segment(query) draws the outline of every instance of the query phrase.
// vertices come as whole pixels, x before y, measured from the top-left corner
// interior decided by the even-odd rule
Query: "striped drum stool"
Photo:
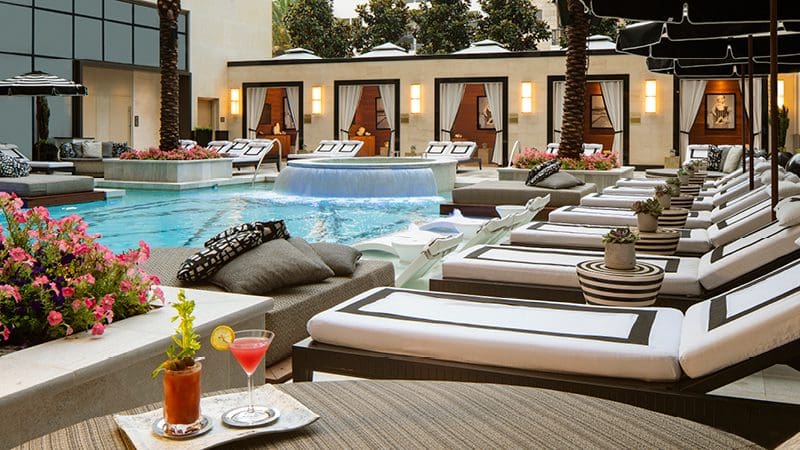
[[[690,195],[694,197],[699,195],[702,185],[700,184],[690,184],[686,185],[681,185],[680,188],[680,193],[683,194]]]
[[[661,255],[673,255],[677,248],[679,242],[680,234],[678,230],[660,228],[655,232],[642,232],[632,227],[632,231],[638,233],[639,237],[635,244],[635,248],[636,252]]]
[[[696,185],[694,184],[701,186],[704,184],[707,177],[707,173],[705,172],[698,172],[689,176],[689,184],[692,185]]]
[[[694,200],[694,196],[688,195],[679,195],[681,196],[671,198],[671,208],[684,208],[688,210],[692,208]]]
[[[602,260],[581,261],[576,267],[578,277],[585,299],[588,304],[611,306],[650,306],[656,301],[664,276],[664,271],[659,267],[651,264],[638,262],[632,270],[622,270],[608,269]]]
[[[670,208],[662,211],[662,213],[658,219],[658,226],[665,228],[683,228],[685,225],[689,214],[689,210],[682,208]]]

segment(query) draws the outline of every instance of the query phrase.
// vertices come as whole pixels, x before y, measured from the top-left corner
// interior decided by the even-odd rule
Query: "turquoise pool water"
[[[89,232],[102,234],[101,242],[116,251],[137,247],[140,239],[153,246],[185,246],[200,247],[210,237],[230,226],[250,221],[284,219],[291,234],[313,241],[351,243],[403,229],[411,222],[432,220],[438,216],[438,206],[443,197],[370,199],[314,198],[286,196],[271,192],[271,184],[252,187],[248,185],[213,188],[180,192],[128,190],[126,197],[100,202],[50,207],[51,216],[60,217],[74,213],[80,214],[89,225]]]

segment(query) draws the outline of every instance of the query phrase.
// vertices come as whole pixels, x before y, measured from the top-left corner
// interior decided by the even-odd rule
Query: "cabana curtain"
[[[692,127],[702,102],[707,82],[706,80],[681,80],[680,85],[680,148],[679,150],[682,161],[688,147],[689,143],[689,133]]]
[[[561,135],[561,129],[563,122],[564,91],[565,86],[565,82],[561,81],[555,81],[553,87],[553,128],[553,143],[560,143]]]
[[[622,81],[601,81],[601,91],[607,112],[615,134],[613,139],[612,152],[616,154],[619,159],[622,150],[624,126],[623,109],[623,85]]]
[[[361,99],[362,89],[362,85],[345,85],[339,87],[339,99],[340,103],[339,112],[339,139],[344,140],[348,139],[349,132],[347,132],[352,124],[356,110]]]
[[[492,157],[492,162],[502,166],[503,162],[502,146],[503,142],[502,118],[503,110],[503,84],[499,83],[484,83],[484,88],[488,103],[492,114],[494,126],[496,133]]]
[[[451,129],[454,123],[462,100],[466,85],[465,83],[444,83],[440,85],[440,114],[441,140],[451,141]]]
[[[286,87],[285,89],[287,100],[289,107],[289,112],[293,123],[294,123],[297,134],[295,141],[295,153],[299,152],[299,141],[300,143],[299,135],[301,127],[301,118],[298,117],[299,105],[299,87]],[[284,149],[287,154],[290,149]]]
[[[395,85],[387,84],[378,86],[380,95],[383,103],[385,115],[390,128],[390,135],[388,156],[392,156],[395,149],[395,119],[394,115],[395,111],[394,104],[395,106]]]
[[[257,137],[256,129],[258,128],[259,123],[264,107],[267,94],[267,88],[259,87],[254,88],[247,88],[247,118],[248,138],[253,139]]]
[[[762,149],[762,139],[761,135],[762,127],[762,86],[760,82],[755,82],[753,85],[753,114],[749,110],[749,101],[744,102],[746,111],[752,122],[752,131],[754,135],[754,149]],[[748,86],[746,82],[742,91],[746,93],[744,98],[749,98],[750,95]]]

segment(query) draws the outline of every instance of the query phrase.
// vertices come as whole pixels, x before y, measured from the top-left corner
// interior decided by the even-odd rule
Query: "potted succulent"
[[[639,230],[642,232],[655,232],[658,226],[658,218],[662,212],[662,206],[656,198],[651,198],[644,201],[637,201],[632,204],[632,209],[636,214]]]
[[[613,229],[602,237],[602,241],[605,247],[604,262],[606,267],[610,269],[623,270],[630,270],[634,268],[636,263],[635,250],[635,243],[638,239],[638,235],[632,232],[628,227]]]
[[[679,181],[681,185],[687,185],[689,182],[690,175],[689,171],[683,167],[678,169],[677,174],[677,178]]]
[[[672,197],[676,197],[680,195],[680,189],[681,181],[676,177],[672,177],[666,180],[666,185],[669,189],[669,195]]]
[[[660,204],[663,209],[669,209],[671,206],[671,197],[673,190],[669,185],[665,184],[655,186],[655,197]]]
[[[193,328],[193,313],[195,302],[187,299],[184,291],[180,290],[178,294],[178,300],[173,306],[179,315],[172,317],[173,322],[180,319],[176,334],[172,339],[173,343],[166,351],[167,359],[153,371],[152,375],[154,379],[160,372],[164,372],[163,387],[164,391],[163,424],[163,433],[172,436],[190,436],[200,431],[202,419],[200,409],[202,365],[200,362],[202,358],[195,358],[195,354],[200,348],[199,336]]]

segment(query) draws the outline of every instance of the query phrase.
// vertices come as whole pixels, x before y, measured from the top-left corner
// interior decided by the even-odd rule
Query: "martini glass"
[[[252,376],[258,368],[274,336],[274,332],[262,330],[244,330],[235,332],[233,341],[228,348],[247,375],[248,383],[249,405],[235,408],[223,414],[223,421],[229,425],[239,427],[249,427],[265,425],[277,419],[278,411],[273,408],[253,405],[253,389]]]

